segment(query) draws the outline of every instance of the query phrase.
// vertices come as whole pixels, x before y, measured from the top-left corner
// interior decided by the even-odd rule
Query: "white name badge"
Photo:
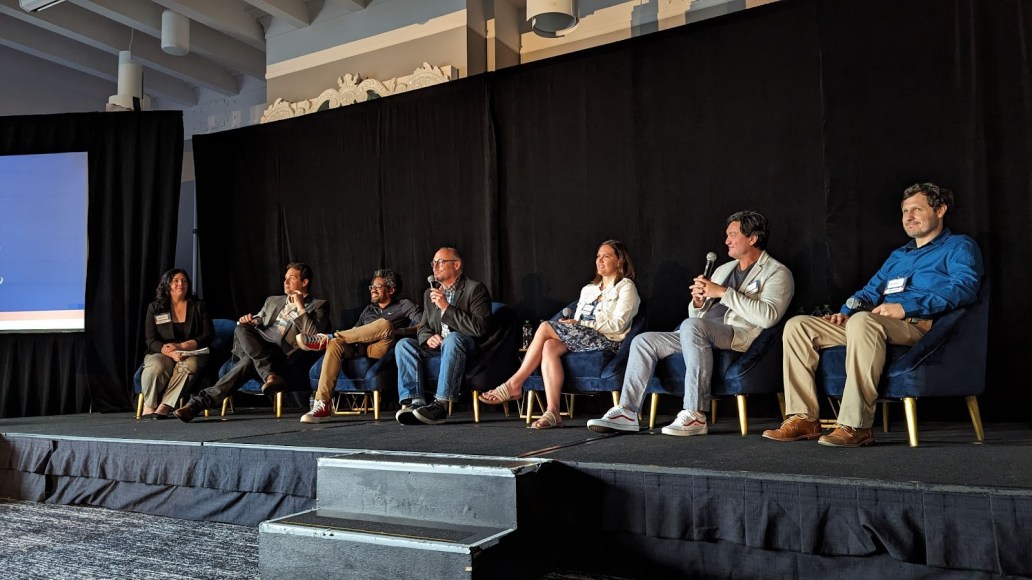
[[[171,322],[171,317],[169,313],[164,313],[162,314],[155,315],[154,320],[155,318],[155,324],[159,325],[163,324],[167,324]]]
[[[745,292],[751,294],[758,292],[760,289],[760,284],[759,280],[755,280],[746,287]]]
[[[906,289],[906,277],[901,277],[888,280],[883,294],[887,295],[896,293],[901,292]]]

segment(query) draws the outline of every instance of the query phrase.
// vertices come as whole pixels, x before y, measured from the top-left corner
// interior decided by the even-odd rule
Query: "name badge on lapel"
[[[898,277],[900,278],[889,279],[887,283],[883,294],[887,295],[902,292],[906,287],[906,277]]]
[[[155,315],[154,319],[156,325],[167,324],[171,322],[171,317],[169,313],[163,313]]]
[[[757,279],[746,286],[745,292],[748,294],[754,294],[760,290],[760,281]]]

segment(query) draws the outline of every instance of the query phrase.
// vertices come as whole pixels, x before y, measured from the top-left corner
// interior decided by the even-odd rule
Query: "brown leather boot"
[[[872,428],[860,429],[844,425],[840,425],[829,434],[821,437],[818,442],[822,445],[841,447],[859,447],[869,445],[874,443]]]
[[[765,438],[777,441],[792,441],[817,439],[822,436],[822,431],[819,420],[810,421],[806,419],[801,415],[793,415],[785,420],[778,429],[764,431],[762,435]]]

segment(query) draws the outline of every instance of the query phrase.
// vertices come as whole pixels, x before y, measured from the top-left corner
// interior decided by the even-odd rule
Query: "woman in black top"
[[[163,274],[157,287],[155,300],[148,307],[145,330],[145,340],[148,351],[144,358],[142,377],[142,390],[144,397],[143,418],[165,419],[177,403],[184,386],[203,366],[207,359],[205,354],[191,356],[182,352],[208,347],[214,335],[213,326],[203,302],[191,293],[191,281],[183,269],[173,269]]]

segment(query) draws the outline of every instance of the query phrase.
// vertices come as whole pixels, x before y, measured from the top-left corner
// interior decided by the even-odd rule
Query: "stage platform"
[[[629,435],[598,435],[583,427],[592,414],[566,420],[566,429],[527,430],[523,421],[488,410],[477,425],[468,411],[439,426],[401,426],[388,411],[379,422],[360,416],[341,416],[317,425],[300,424],[297,412],[277,419],[260,408],[192,422],[137,420],[127,413],[0,419],[0,496],[63,504],[86,504],[183,518],[253,525],[316,507],[315,486],[318,459],[370,451],[467,458],[472,466],[480,457],[548,460],[546,491],[531,500],[548,515],[542,537],[558,538],[563,546],[546,546],[560,565],[587,568],[620,553],[619,561],[606,563],[606,573],[633,576],[666,572],[764,577],[878,569],[906,577],[935,573],[1032,575],[1032,431],[1024,424],[986,424],[986,441],[977,444],[970,423],[921,423],[919,448],[909,448],[902,420],[890,434],[876,430],[876,445],[861,449],[831,449],[812,442],[775,443],[758,436],[776,420],[751,419],[749,436],[739,436],[736,416],[726,415],[704,437],[664,437],[657,429]]]

